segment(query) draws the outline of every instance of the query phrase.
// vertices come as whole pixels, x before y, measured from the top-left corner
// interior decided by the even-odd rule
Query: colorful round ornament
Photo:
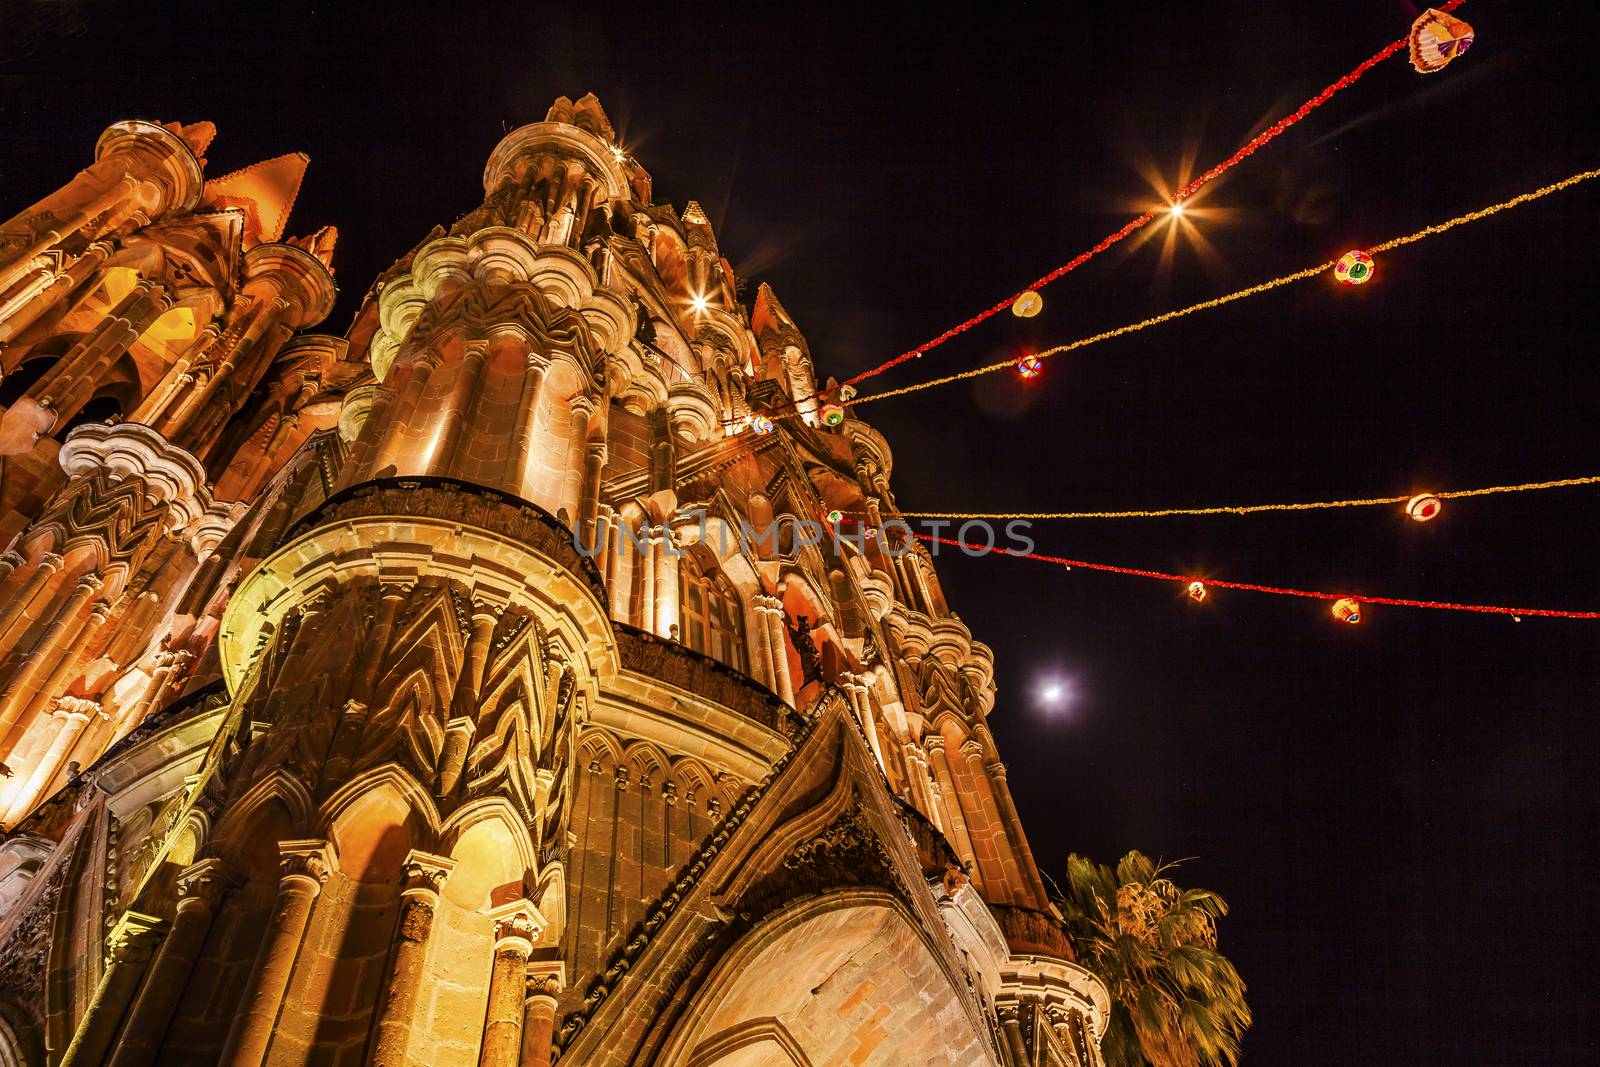
[[[1373,259],[1366,251],[1353,250],[1344,254],[1335,264],[1334,273],[1337,280],[1346,285],[1360,285],[1370,280],[1375,268]]]
[[[828,426],[833,427],[839,426],[844,421],[845,415],[844,407],[836,403],[824,404],[821,410],[822,421]]]
[[[1331,610],[1334,617],[1341,622],[1352,625],[1360,623],[1362,617],[1360,602],[1353,598],[1346,597],[1338,600],[1334,603]]]
[[[1037,379],[1042,373],[1043,363],[1038,357],[1030,355],[1022,358],[1016,364],[1017,373],[1025,380]]]
[[[1190,582],[1186,588],[1187,595],[1195,602],[1202,602],[1208,597],[1208,590],[1202,581],[1195,580]]]
[[[759,414],[752,417],[751,426],[755,433],[759,435],[763,435],[771,433],[774,428],[773,421],[768,416]]]

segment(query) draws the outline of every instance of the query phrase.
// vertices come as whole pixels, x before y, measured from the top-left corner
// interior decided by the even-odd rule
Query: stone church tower
[[[0,229],[0,602],[0,1065],[668,1065],[1098,1065],[1107,994],[1072,958],[1018,819],[986,718],[996,709],[991,653],[947,606],[930,559],[898,522],[885,439],[841,408],[779,298],[763,284],[748,309],[701,207],[658,204],[592,95],[509,134],[487,160],[483,204],[428,235],[372,285],[344,336],[316,332],[334,303],[333,230],[285,238],[307,158],[296,153],[208,178],[209,126],[120,121],[101,136],[91,166]]]

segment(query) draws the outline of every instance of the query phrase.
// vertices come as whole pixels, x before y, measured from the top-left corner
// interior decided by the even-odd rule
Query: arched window
[[[719,571],[710,575],[702,573],[687,558],[681,568],[681,596],[682,640],[689,646],[743,672],[747,670],[743,626],[742,606],[728,579]]]

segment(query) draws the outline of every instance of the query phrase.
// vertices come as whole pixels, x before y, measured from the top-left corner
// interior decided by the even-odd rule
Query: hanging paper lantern
[[[830,526],[839,526],[843,521],[843,512],[837,509],[828,511],[826,518]]]
[[[764,435],[772,432],[774,428],[773,421],[767,416],[758,414],[753,417],[751,422],[751,426],[755,433],[760,435]]]
[[[838,426],[844,421],[845,415],[844,407],[836,403],[824,404],[821,410],[822,421],[830,427]]]
[[[1474,33],[1470,25],[1458,18],[1430,8],[1414,21],[1409,36],[1409,54],[1414,69],[1421,73],[1431,73],[1440,70],[1457,57],[1466,53],[1474,41]]]
[[[1195,602],[1202,602],[1207,598],[1208,590],[1202,581],[1198,580],[1194,580],[1189,583],[1186,590],[1188,596]]]
[[[1011,309],[1014,315],[1020,318],[1032,318],[1042,311],[1043,301],[1042,297],[1037,291],[1029,290],[1020,295],[1013,303]]]
[[[1374,261],[1368,253],[1358,250],[1352,250],[1343,255],[1335,264],[1334,273],[1337,280],[1346,285],[1360,285],[1369,280],[1374,270]]]
[[[1021,358],[1016,364],[1016,370],[1023,379],[1030,380],[1037,378],[1042,374],[1043,361],[1032,355]]]
[[[1358,624],[1361,620],[1361,605],[1356,599],[1347,597],[1338,600],[1333,604],[1332,611],[1333,616],[1340,621],[1349,624]]]
[[[1406,515],[1417,522],[1426,522],[1436,518],[1442,509],[1442,502],[1439,497],[1429,493],[1420,493],[1409,500],[1406,505]]]

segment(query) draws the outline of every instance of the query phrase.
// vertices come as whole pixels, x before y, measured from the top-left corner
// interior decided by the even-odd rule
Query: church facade
[[[767,285],[745,306],[704,211],[660,203],[592,95],[508,134],[486,162],[483,204],[429,234],[371,285],[344,335],[320,332],[335,300],[333,230],[286,236],[307,158],[294,154],[209,177],[210,124],[115,123],[84,171],[0,227],[0,998],[0,1064],[460,1067],[992,1064],[1007,1067],[1098,1067],[1106,990],[1074,961],[1015,810],[987,719],[995,705],[992,653],[947,606],[931,558],[897,517],[889,446],[814,369],[805,338]]]

